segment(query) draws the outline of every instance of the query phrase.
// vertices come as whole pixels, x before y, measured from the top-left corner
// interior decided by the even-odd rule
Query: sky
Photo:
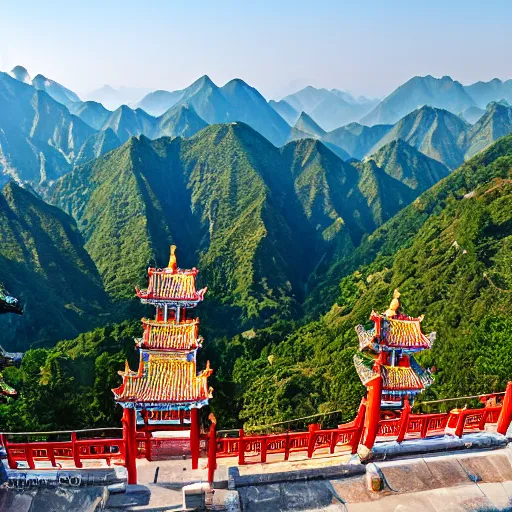
[[[382,98],[399,85],[415,75],[451,76],[464,84],[495,78],[507,79],[512,77],[510,54],[512,33],[508,26],[512,17],[512,2],[508,0],[324,0],[187,0],[0,0],[0,71],[8,71],[18,64],[25,66],[32,77],[39,73],[59,82],[83,96],[102,85],[122,86],[172,90],[181,89],[206,73],[219,86],[234,78],[241,78],[258,89],[268,98],[279,98],[306,85],[346,90],[358,95]]]

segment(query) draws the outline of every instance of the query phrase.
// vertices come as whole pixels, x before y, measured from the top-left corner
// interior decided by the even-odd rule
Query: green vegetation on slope
[[[44,343],[54,342],[65,337],[72,337],[104,320],[108,299],[102,287],[101,279],[93,262],[83,247],[83,240],[73,219],[60,210],[45,203],[31,193],[10,182],[0,192],[0,278],[5,286],[22,302],[25,313],[23,317],[4,316],[0,319],[1,341],[12,349],[23,349],[35,340]]]
[[[241,123],[209,126],[188,140],[164,138],[151,142],[144,137],[132,139],[122,147],[77,169],[59,181],[52,193],[52,202],[74,216],[86,241],[86,247],[99,270],[107,290],[114,297],[127,298],[132,296],[134,285],[144,285],[147,263],[161,263],[167,260],[168,243],[175,242],[180,249],[180,265],[197,265],[201,270],[200,279],[209,286],[213,315],[216,309],[237,322],[222,322],[230,332],[241,332],[239,322],[250,327],[270,322],[272,318],[296,316],[298,303],[303,300],[309,275],[320,261],[327,262],[351,251],[369,233],[415,197],[416,193],[378,168],[371,179],[357,168],[345,163],[318,141],[306,140],[291,143],[279,150],[251,128]]]

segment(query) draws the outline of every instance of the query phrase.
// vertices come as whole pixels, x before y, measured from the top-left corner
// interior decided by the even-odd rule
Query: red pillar
[[[216,424],[212,423],[210,427],[209,433],[208,452],[208,482],[213,485],[214,478],[214,474],[217,467],[216,456]]]
[[[370,450],[373,446],[377,435],[380,418],[382,387],[382,378],[380,375],[372,380],[368,386],[365,421],[365,426],[362,444]]]
[[[193,408],[191,411],[191,419],[190,442],[190,446],[192,462],[192,469],[198,469],[198,465],[200,444],[199,433],[200,433],[199,426],[199,409]]]
[[[136,418],[135,409],[129,408],[124,408],[122,423],[123,425],[123,436],[125,444],[125,463],[128,474],[128,484],[137,484],[137,474],[136,459],[137,453],[136,430]]]
[[[501,434],[505,435],[512,419],[512,383],[510,380],[507,385],[502,407],[498,420],[497,427],[497,432]]]

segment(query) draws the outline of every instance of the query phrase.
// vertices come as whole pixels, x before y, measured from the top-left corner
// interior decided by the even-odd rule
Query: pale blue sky
[[[184,87],[203,74],[208,74],[219,86],[235,76],[243,79],[269,97],[278,96],[289,89],[292,82],[298,87],[307,83],[319,87],[334,87],[372,96],[383,96],[414,75],[451,76],[464,84],[496,77],[507,79],[512,77],[512,35],[509,24],[512,19],[512,2],[508,0],[485,1],[481,0],[256,0],[252,2],[241,0],[82,0],[0,0],[0,70],[9,70],[16,64],[24,65],[32,76],[40,72],[80,93],[85,93],[104,84],[157,88],[172,90]]]

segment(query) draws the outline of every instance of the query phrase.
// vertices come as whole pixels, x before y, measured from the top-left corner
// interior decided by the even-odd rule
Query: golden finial
[[[175,254],[176,246],[171,244],[170,249],[170,257],[168,266],[174,273],[177,269],[177,260]]]
[[[393,298],[389,306],[389,309],[385,311],[384,315],[388,317],[392,317],[396,316],[398,311],[400,307],[399,296],[400,298],[400,293],[398,289],[394,290]]]

